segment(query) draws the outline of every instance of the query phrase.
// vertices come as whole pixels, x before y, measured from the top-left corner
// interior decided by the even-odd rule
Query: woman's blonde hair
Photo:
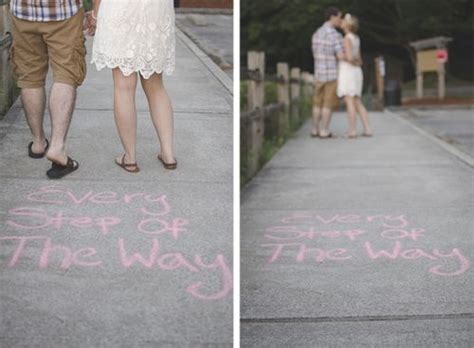
[[[344,16],[344,20],[349,24],[350,31],[356,34],[359,29],[359,21],[357,17],[348,13]]]

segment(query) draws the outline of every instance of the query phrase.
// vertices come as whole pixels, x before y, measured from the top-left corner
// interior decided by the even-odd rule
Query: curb
[[[390,110],[386,109],[385,112],[392,117],[402,123],[408,126],[413,129],[426,138],[439,146],[449,153],[457,158],[457,159],[474,168],[474,158],[467,154],[459,150],[455,147],[441,140],[435,136],[429,133],[423,129],[409,121],[405,119],[401,116]]]
[[[185,25],[181,24],[178,20],[176,23],[176,27],[178,28],[187,36],[202,50],[222,69],[220,70],[225,70],[227,66],[229,70],[233,68],[231,63],[228,62],[221,56],[212,52],[212,50],[207,48],[205,44],[203,44],[201,40],[192,33],[192,31],[187,29]]]
[[[206,67],[223,86],[227,90],[232,97],[233,95],[233,81],[210,57],[189,38],[178,26],[176,32],[177,37],[191,50]]]
[[[233,9],[219,9],[199,8],[176,8],[175,11],[176,13],[185,14],[189,14],[193,13],[200,14],[218,14],[229,15],[233,15]]]

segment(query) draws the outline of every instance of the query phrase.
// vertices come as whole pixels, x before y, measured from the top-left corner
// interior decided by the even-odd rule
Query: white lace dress
[[[343,61],[340,61],[338,69],[338,76],[337,93],[338,97],[349,96],[362,96],[363,79],[363,75],[361,67],[355,66]],[[350,39],[352,46],[352,55],[355,57],[360,55],[360,40],[358,36],[352,33],[345,35]]]
[[[119,67],[126,77],[138,71],[146,80],[154,73],[164,73],[168,75],[174,71],[175,63],[175,23],[174,0],[102,0],[99,9],[97,27],[93,45],[92,62],[100,70],[106,67],[111,69]]]

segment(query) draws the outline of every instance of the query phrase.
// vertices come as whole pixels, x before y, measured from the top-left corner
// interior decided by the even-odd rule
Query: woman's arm
[[[99,10],[99,9],[101,1],[102,0],[93,0],[93,14],[96,18]]]
[[[345,60],[349,63],[356,66],[362,66],[362,58],[359,56],[354,56],[353,53],[352,48],[352,44],[351,40],[347,37],[345,37],[343,43],[345,55]]]
[[[346,61],[352,63],[354,56],[353,58],[352,49],[352,44],[349,38],[346,36],[344,39],[343,44],[345,56]]]

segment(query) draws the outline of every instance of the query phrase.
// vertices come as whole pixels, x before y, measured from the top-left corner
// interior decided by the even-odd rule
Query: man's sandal
[[[75,171],[79,168],[79,163],[71,158],[69,157],[68,157],[66,165],[63,165],[52,160],[52,164],[51,169],[48,170],[46,174],[47,174],[48,178],[53,179],[60,179],[69,174]]]
[[[137,173],[141,170],[140,169],[137,164],[138,163],[125,163],[125,154],[124,154],[121,161],[119,162],[116,158],[115,162],[117,165],[126,171],[130,173]],[[134,169],[131,169],[132,168]]]

